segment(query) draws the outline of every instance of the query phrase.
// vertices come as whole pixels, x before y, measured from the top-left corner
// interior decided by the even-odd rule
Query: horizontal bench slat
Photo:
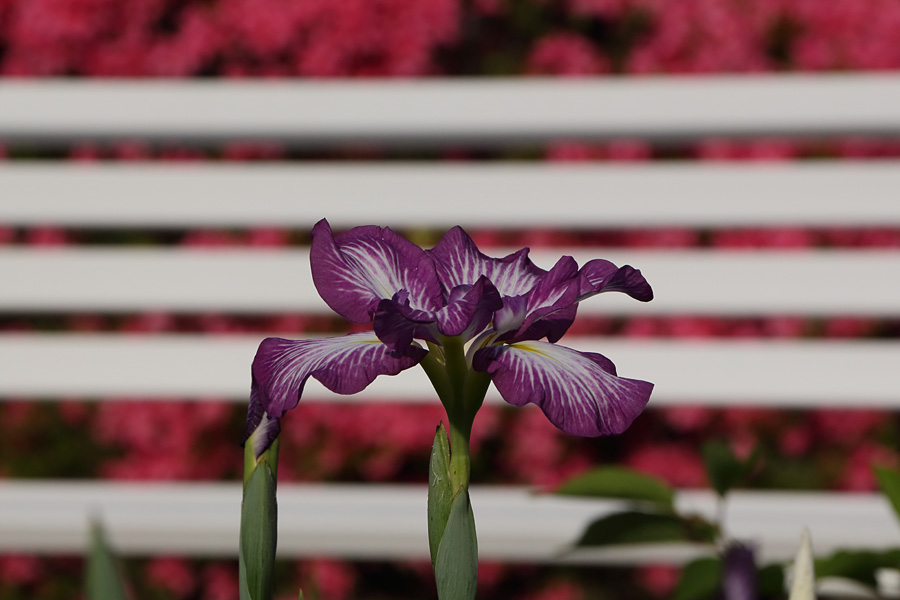
[[[234,556],[237,544],[241,484],[167,484],[81,483],[4,481],[0,486],[0,551],[55,553],[80,553],[86,546],[89,520],[101,518],[117,551],[130,555],[154,553],[213,556]],[[280,557],[327,555],[361,559],[427,559],[424,486],[280,484],[278,492]],[[623,507],[619,502],[534,495],[526,488],[472,487],[471,496],[478,522],[479,552],[481,559],[532,562],[601,563],[681,562],[702,550],[685,546],[638,546],[625,549],[566,552],[590,521]],[[812,529],[815,551],[821,555],[839,548],[893,548],[900,532],[886,499],[869,494],[737,492],[728,498],[727,529],[732,537],[758,543],[761,560],[784,560],[794,555],[803,526]],[[683,491],[676,496],[678,509],[715,517],[716,502],[712,493]]]
[[[4,287],[0,297],[0,311],[100,311],[123,312],[147,310],[261,312],[330,312],[313,287],[307,250],[192,250],[129,248],[118,249],[73,247],[61,249],[0,248],[0,266]],[[592,258],[601,257],[640,268],[654,288],[656,298],[650,303],[639,303],[620,294],[607,294],[582,303],[580,313],[593,315],[697,313],[735,315],[780,314],[826,315],[897,315],[900,308],[900,253],[893,251],[673,251],[560,249],[532,252],[535,262],[548,269],[562,254],[571,254],[582,264]],[[486,251],[500,256],[508,249]]]
[[[886,341],[765,341],[633,340],[572,337],[563,338],[563,344],[580,350],[599,352],[613,360],[622,376],[649,380],[656,384],[651,405],[662,406],[690,403],[717,405],[751,404],[778,407],[871,407],[900,408],[900,393],[896,385],[895,370],[900,361],[900,344]],[[7,334],[0,337],[0,397],[44,398],[63,397],[112,397],[117,399],[222,397],[245,403],[248,396],[251,362],[262,336],[214,336],[164,335],[130,336],[74,334],[68,335]],[[352,396],[336,396],[311,379],[303,396],[308,401],[341,401],[436,402],[434,391],[419,367],[396,376],[379,378],[363,392]],[[500,401],[492,387],[487,401]]]
[[[900,226],[900,164],[896,161],[854,162],[815,162],[771,164],[675,163],[592,165],[541,163],[422,164],[205,164],[201,165],[16,163],[0,166],[0,222],[15,225],[49,224],[74,227],[245,227],[269,225],[307,229],[324,215],[338,229],[371,222],[400,228],[499,227],[666,227],[779,226]]]
[[[838,75],[773,75],[694,77],[601,78],[581,80],[522,79],[457,79],[410,81],[163,81],[137,82],[52,80],[8,81],[0,83],[0,134],[3,138],[53,141],[124,137],[176,139],[268,138],[306,144],[369,141],[389,143],[537,141],[555,137],[594,138],[637,136],[668,140],[714,135],[777,135],[896,134],[900,131],[900,76],[879,74],[842,74]]]

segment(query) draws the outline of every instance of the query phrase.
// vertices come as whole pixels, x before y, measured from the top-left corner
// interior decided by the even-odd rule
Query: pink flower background
[[[449,0],[0,0],[0,71],[6,77],[288,77],[579,76],[797,71],[894,70],[900,68],[900,2],[894,0]],[[869,410],[780,411],[771,409],[686,407],[648,410],[623,437],[600,440],[571,438],[558,431],[536,410],[513,410],[486,406],[474,424],[474,483],[553,485],[594,465],[616,462],[652,473],[680,487],[707,487],[699,449],[706,439],[727,439],[740,454],[760,445],[768,456],[753,485],[781,489],[874,490],[870,464],[900,466],[895,415]],[[246,407],[227,401],[118,403],[71,397],[47,404],[4,399],[0,406],[0,476],[20,478],[105,478],[123,480],[239,480],[242,463],[238,443]],[[423,406],[303,404],[285,418],[280,471],[282,481],[423,482],[432,433],[442,413],[438,402]],[[530,246],[780,248],[900,248],[899,228],[779,229],[514,230],[499,228],[470,231],[480,246]],[[860,138],[802,142],[771,138],[745,140],[711,139],[681,148],[659,148],[629,138],[601,144],[564,141],[507,155],[455,149],[433,157],[458,160],[642,161],[680,157],[702,160],[780,160],[899,157],[900,142]],[[838,316],[822,320],[788,315],[763,318],[714,318],[680,315],[648,318],[579,318],[569,335],[653,337],[824,338],[900,338],[900,321]],[[120,331],[142,336],[168,332],[317,334],[349,330],[340,319],[328,315],[132,314],[0,315],[0,330]],[[483,564],[480,583],[484,597],[532,600],[578,600],[601,597],[664,598],[678,573],[666,567],[625,570]],[[295,598],[298,584],[312,600],[432,597],[430,564],[352,563],[325,557],[280,567],[283,597]],[[216,147],[157,145],[134,141],[81,145],[49,151],[7,144],[0,147],[3,159],[140,160],[291,160],[395,158],[390,152],[347,150],[312,156],[267,143],[238,143]],[[0,245],[131,244],[202,246],[293,246],[308,243],[308,230],[266,229],[105,232],[41,227],[22,229],[0,225]],[[161,557],[127,562],[140,599],[227,600],[238,598],[236,562]],[[54,599],[79,597],[81,559],[0,555],[0,597]],[[406,231],[423,245],[438,240],[439,231]]]

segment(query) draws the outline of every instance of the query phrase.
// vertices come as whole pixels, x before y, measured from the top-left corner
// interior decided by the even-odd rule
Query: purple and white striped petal
[[[526,341],[508,345],[490,346],[477,351],[472,359],[475,370],[488,372],[505,401],[516,406],[533,403],[540,407],[551,422],[565,432],[576,435],[589,436],[617,434],[623,432],[642,411],[649,399],[653,384],[647,382],[617,377],[613,363],[600,354],[579,352],[562,346],[540,341]]]
[[[280,419],[269,418],[264,408],[260,396],[258,384],[252,383],[249,407],[245,432],[245,444],[252,444],[255,458],[258,458],[272,443],[280,434]]]
[[[570,327],[576,315],[579,286],[579,272],[576,261],[571,256],[562,256],[551,270],[538,280],[533,288],[525,295],[526,305],[524,317],[514,334],[501,338],[508,342],[540,339],[546,336],[550,342],[557,342]]]
[[[601,259],[594,259],[585,264],[579,271],[580,285],[578,301],[582,300],[602,292],[616,291],[625,293],[635,299],[645,302],[652,300],[653,294],[651,287],[639,270],[627,265],[619,267],[609,261]]]
[[[407,294],[405,290],[394,295],[393,299],[380,301],[373,318],[373,326],[376,336],[391,349],[391,355],[395,357],[404,356],[411,352],[416,353],[421,348],[413,344],[413,339],[421,339],[433,342],[438,342],[438,327],[435,316],[431,313],[416,310],[410,307]]]
[[[425,251],[387,228],[372,226],[357,227],[335,237],[327,221],[323,219],[316,224],[312,231],[312,240],[310,256],[313,280],[320,295],[334,311],[351,321],[359,323],[371,322],[380,300],[392,298],[400,289],[408,292],[411,306],[415,309],[433,312],[442,306],[442,290],[433,264]]]
[[[480,277],[485,276],[490,280],[502,296],[516,296],[526,293],[546,271],[534,265],[528,257],[527,247],[503,258],[492,258],[482,253],[464,230],[457,226],[447,232],[435,247],[427,251],[436,266],[438,276],[446,293],[460,285],[473,285]]]
[[[494,312],[502,307],[503,303],[499,293],[490,280],[482,276],[472,285],[461,285],[454,288],[450,292],[446,306],[436,313],[440,332],[446,336],[460,336],[467,341],[485,329],[493,318]]]
[[[246,434],[251,434],[264,419],[277,420],[297,405],[307,380],[311,375],[332,391],[339,394],[354,394],[365,388],[379,375],[394,375],[417,364],[428,352],[422,348],[403,357],[391,357],[390,348],[381,342],[373,332],[361,332],[339,337],[299,341],[268,337],[260,345],[252,365],[251,403]],[[273,440],[273,436],[260,445],[263,450]],[[277,427],[270,425],[270,429],[277,435]]]

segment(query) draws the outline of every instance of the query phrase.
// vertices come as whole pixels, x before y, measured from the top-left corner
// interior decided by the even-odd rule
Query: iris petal
[[[379,375],[394,375],[417,364],[428,352],[421,348],[402,357],[391,357],[390,348],[381,342],[373,332],[361,332],[339,337],[299,341],[268,337],[260,345],[252,365],[251,404],[249,409],[246,434],[251,435],[265,418],[276,421],[297,405],[307,380],[311,375],[333,392],[340,394],[354,394],[365,388]],[[277,435],[277,423],[268,425],[275,434],[258,444],[264,450]]]
[[[372,226],[357,227],[334,237],[329,224],[323,219],[313,227],[310,256],[313,279],[319,294],[334,311],[351,321],[359,323],[371,322],[380,300],[391,299],[399,290],[406,290],[412,307],[417,310],[434,311],[442,306],[441,289],[434,266],[425,251],[387,228]]]
[[[437,323],[433,314],[411,308],[406,291],[400,291],[392,299],[380,301],[374,315],[373,324],[374,331],[378,338],[391,349],[392,356],[404,356],[411,352],[416,352],[417,346],[412,345],[414,339],[421,339],[437,343]]]
[[[577,264],[571,256],[562,256],[552,269],[539,279],[525,297],[526,304],[522,321],[518,324],[515,333],[503,337],[504,341],[513,341],[534,340],[547,337],[550,342],[557,342],[570,327],[576,315],[580,280]],[[497,322],[503,322],[504,318],[498,318]]]
[[[451,290],[447,303],[437,314],[439,328],[442,334],[448,336],[461,336],[466,342],[487,327],[494,315],[494,311],[500,309],[503,305],[500,295],[490,280],[482,276],[472,285],[461,285]]]
[[[435,247],[427,251],[433,260],[440,280],[447,292],[460,285],[473,285],[482,276],[487,276],[502,296],[516,296],[526,293],[546,271],[534,265],[528,257],[528,249],[526,248],[502,258],[492,258],[482,253],[464,230],[457,226],[447,232]]]
[[[596,259],[588,262],[579,271],[580,279],[579,301],[602,292],[615,291],[623,292],[640,301],[646,302],[652,300],[653,294],[651,287],[639,270],[627,265],[618,267],[609,261],[601,259]]]
[[[649,399],[653,384],[647,382],[617,377],[614,365],[607,358],[595,353],[582,353],[566,347],[539,341],[526,341],[507,345],[486,347],[476,352],[473,358],[473,368],[489,373],[495,385],[506,402],[518,406],[533,403],[540,407],[551,422],[566,433],[588,437],[622,433],[642,411]]]

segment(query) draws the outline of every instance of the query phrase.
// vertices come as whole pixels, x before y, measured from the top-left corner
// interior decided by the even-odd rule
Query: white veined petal
[[[505,401],[517,406],[533,403],[540,407],[552,423],[564,431],[575,435],[590,436],[615,434],[623,432],[645,407],[653,387],[651,383],[616,376],[614,365],[600,354],[582,353],[566,347],[539,341],[526,341],[507,345],[486,347],[476,352],[473,361],[474,369],[488,372]]]

